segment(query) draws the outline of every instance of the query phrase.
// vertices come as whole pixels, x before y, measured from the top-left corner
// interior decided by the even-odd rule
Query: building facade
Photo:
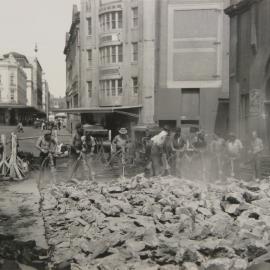
[[[47,80],[43,79],[42,86],[43,91],[42,96],[42,109],[45,113],[47,118],[48,119],[50,108],[50,100],[51,100],[50,96],[49,85]]]
[[[230,19],[231,34],[230,49],[230,129],[235,132],[243,140],[247,140],[253,130],[257,130],[261,136],[269,146],[270,130],[270,53],[270,35],[269,31],[270,23],[269,17],[270,9],[270,2],[267,0],[258,0],[254,1],[248,0],[232,1],[232,5],[224,11],[229,15]]]
[[[229,20],[222,12],[227,3],[222,0],[193,0],[189,1],[179,0],[115,0],[81,0],[80,11],[74,6],[72,23],[70,31],[67,35],[65,49],[67,68],[67,97],[70,119],[91,123],[100,123],[111,129],[116,129],[122,126],[130,126],[140,124],[151,124],[156,123],[160,125],[168,124],[173,127],[194,125],[201,126],[211,132],[216,129],[225,130],[227,123],[226,116],[222,118],[228,109],[228,65],[229,57],[228,52]]]
[[[39,110],[42,111],[42,96],[43,92],[42,85],[42,77],[43,71],[40,63],[37,57],[28,57],[30,63],[32,67],[32,87],[33,85],[32,93],[34,94],[34,98],[33,96],[32,99],[34,106],[35,107]]]
[[[26,90],[26,86],[27,78],[25,73],[22,68],[17,62],[15,58],[11,54],[8,58],[4,58],[0,59],[0,123],[14,123],[19,120],[21,116],[18,114],[18,110],[13,110],[10,108],[25,106],[27,101]]]

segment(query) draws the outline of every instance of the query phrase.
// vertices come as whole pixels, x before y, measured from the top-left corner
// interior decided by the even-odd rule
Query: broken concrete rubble
[[[270,240],[270,184],[266,181],[250,185],[244,182],[230,179],[229,185],[206,184],[170,177],[154,178],[146,179],[140,175],[133,178],[105,184],[85,181],[76,184],[72,183],[63,183],[58,185],[57,191],[44,190],[42,209],[45,219],[46,232],[49,243],[54,246],[53,262],[58,263],[64,261],[72,263],[74,269],[143,269],[236,270],[243,270],[254,262],[260,263],[260,258],[267,257]]]

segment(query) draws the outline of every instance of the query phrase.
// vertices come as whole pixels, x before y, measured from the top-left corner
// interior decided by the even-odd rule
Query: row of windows
[[[123,24],[123,18],[122,11],[113,11],[115,12],[111,12],[103,14],[99,16],[99,22],[101,31],[104,32],[122,28]],[[137,29],[138,25],[138,7],[134,7],[131,9],[132,17],[132,27]],[[88,25],[88,35],[92,35],[92,20],[90,16],[88,19],[87,17]]]
[[[104,65],[105,64],[118,63],[122,63],[123,61],[123,48],[122,43],[121,45],[117,45],[107,46],[100,48],[99,53],[100,59],[100,63]],[[132,61],[137,63],[138,59],[138,44],[139,43],[136,42],[132,43]],[[91,67],[93,63],[92,51],[91,49],[87,50],[88,67]]]
[[[122,79],[114,79],[110,80],[101,80],[100,83],[100,91],[108,96],[122,96],[123,94]]]
[[[122,11],[121,11],[106,13],[99,16],[100,28],[103,32],[112,30],[116,29],[120,29],[122,28],[123,20],[122,15]]]
[[[122,44],[120,45],[107,46],[100,48],[99,52],[100,54],[100,63],[103,64],[118,63],[122,63],[123,61],[123,48]]]
[[[101,80],[100,83],[100,91],[108,96],[122,96],[123,94],[123,83],[122,79],[109,79],[107,80]],[[138,84],[138,77],[132,77],[132,84],[133,94],[136,95],[138,94],[139,85]],[[93,88],[92,81],[87,81],[88,95],[89,98],[91,98],[93,94]]]

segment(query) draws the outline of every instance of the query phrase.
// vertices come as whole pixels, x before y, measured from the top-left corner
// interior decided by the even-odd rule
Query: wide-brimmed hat
[[[168,125],[164,125],[163,128],[165,131],[169,132],[170,131],[170,127]]]
[[[127,129],[125,128],[121,128],[119,131],[120,134],[124,135],[128,133]]]

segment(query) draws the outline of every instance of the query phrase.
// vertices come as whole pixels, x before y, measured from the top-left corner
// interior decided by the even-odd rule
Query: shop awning
[[[33,112],[35,112],[39,114],[44,114],[45,116],[45,112],[38,109],[32,106],[29,106],[21,104],[13,104],[4,103],[0,104],[0,109],[7,109],[9,110],[14,109],[27,110]]]
[[[117,106],[111,107],[95,107],[87,108],[83,107],[77,108],[56,109],[51,110],[56,113],[65,112],[69,114],[73,114],[90,113],[115,113],[124,114],[128,115],[132,117],[139,117],[139,115],[129,112],[128,112],[124,110],[134,109],[138,109],[142,107],[142,105],[139,105],[135,106]]]

